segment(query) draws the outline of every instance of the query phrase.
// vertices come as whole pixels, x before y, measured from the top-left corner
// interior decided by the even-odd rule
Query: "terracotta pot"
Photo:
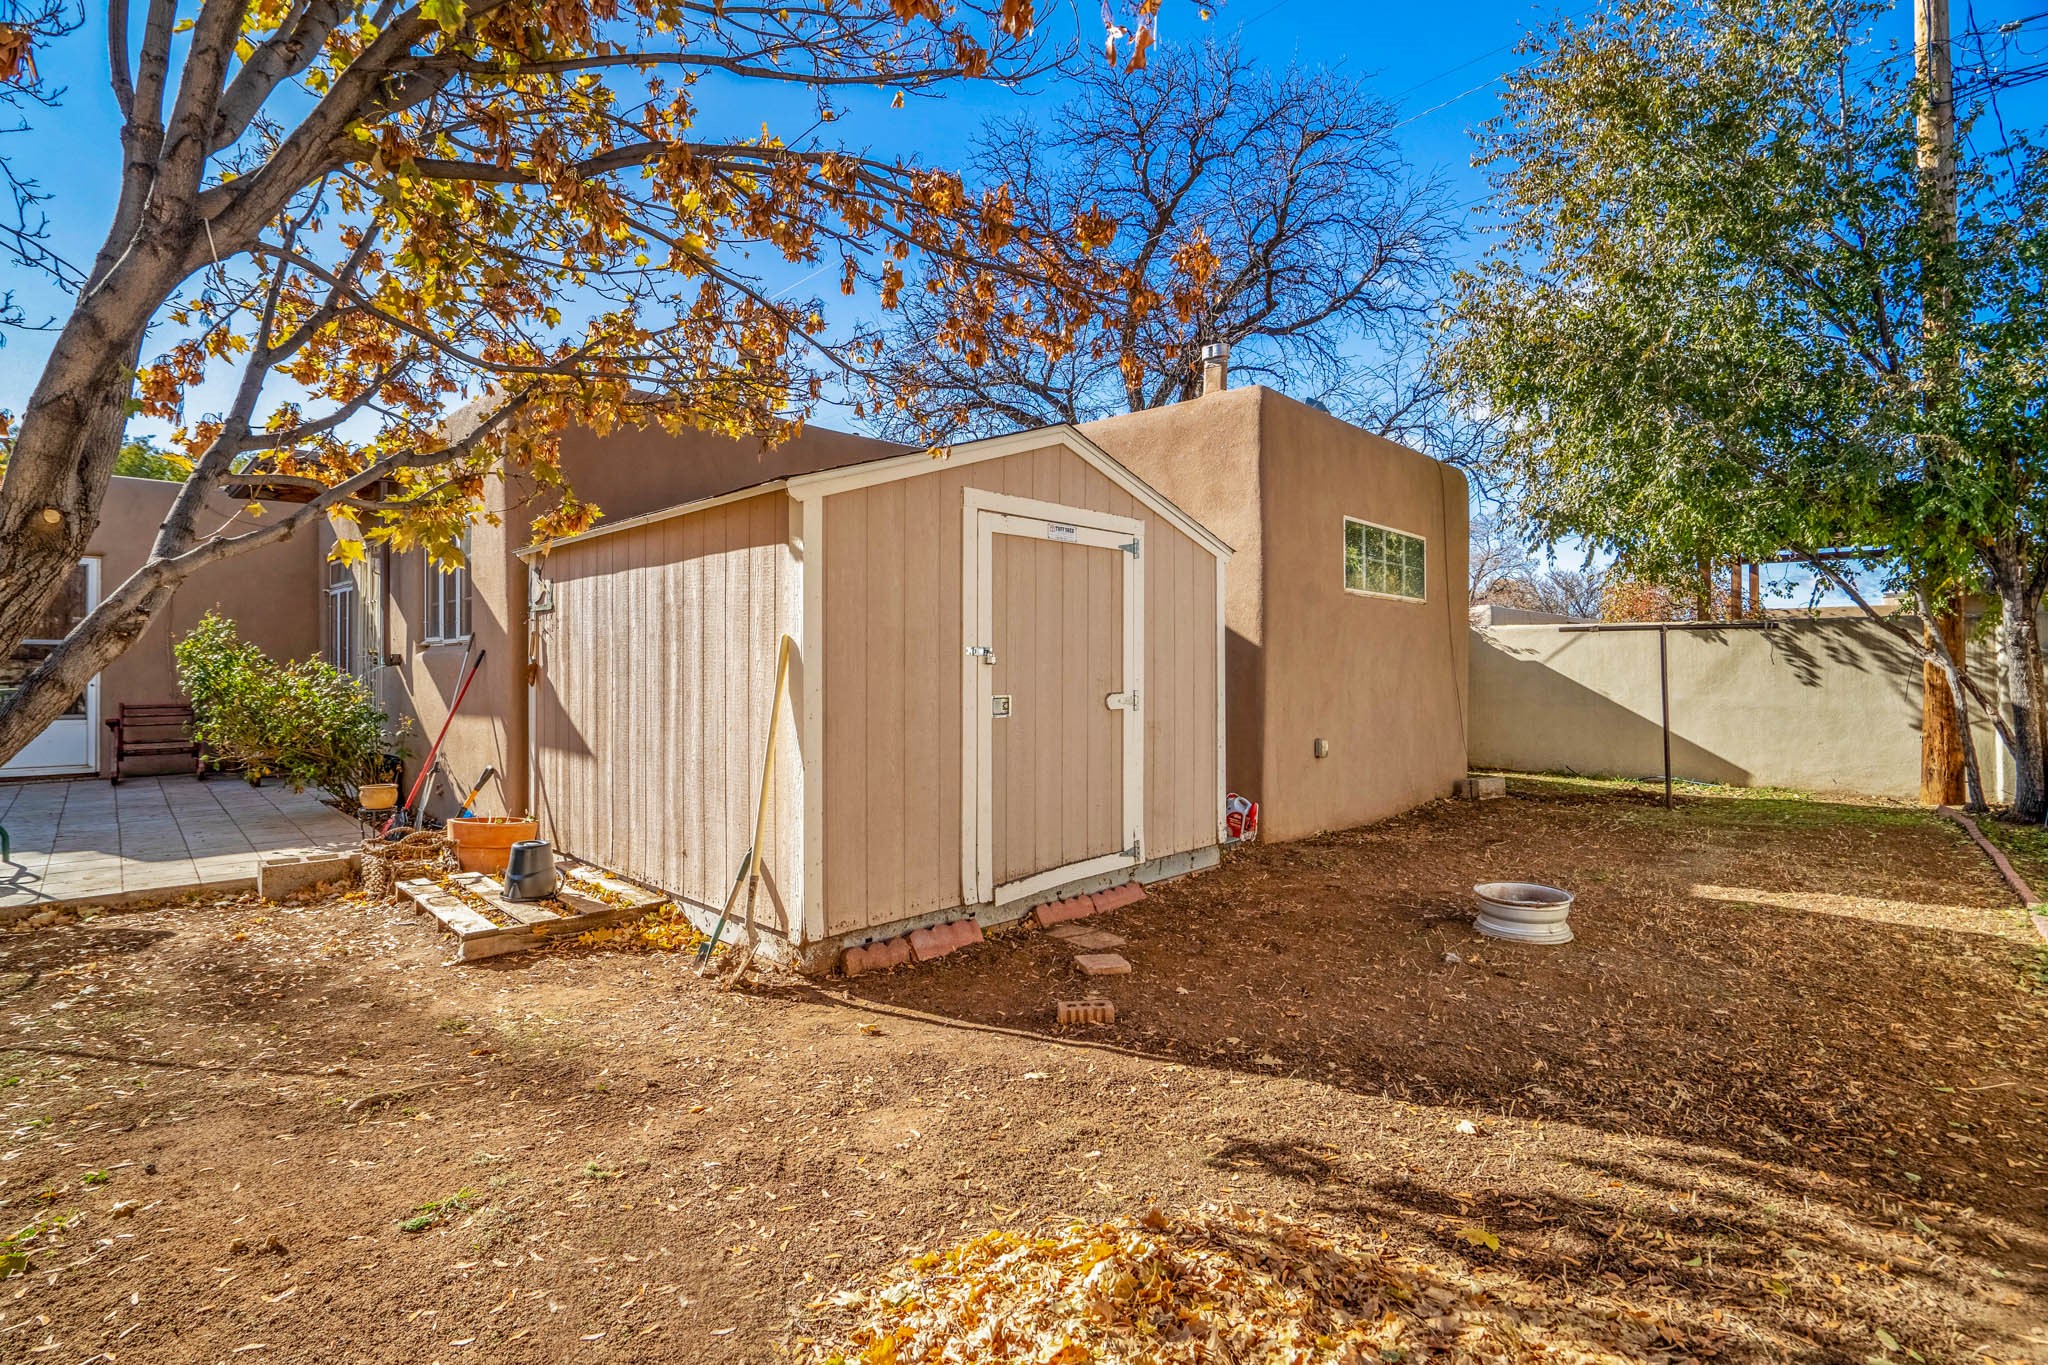
[[[508,864],[511,845],[516,842],[534,839],[537,835],[537,821],[530,818],[502,817],[452,818],[446,822],[446,831],[452,841],[459,866],[466,871],[503,875]]]

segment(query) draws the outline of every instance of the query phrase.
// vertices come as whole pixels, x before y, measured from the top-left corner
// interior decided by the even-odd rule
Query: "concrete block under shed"
[[[1097,912],[1104,912],[1117,910],[1144,900],[1146,896],[1143,886],[1134,880],[1095,892],[1091,898]]]
[[[1035,921],[1040,928],[1049,928],[1056,924],[1081,918],[1093,913],[1096,907],[1092,899],[1085,894],[1039,905],[1032,912]]]
[[[1062,1000],[1057,1002],[1057,1022],[1062,1025],[1083,1024],[1109,1024],[1115,1021],[1116,1013],[1114,1004],[1105,998],[1091,997],[1079,1000]]]
[[[351,880],[357,870],[359,854],[327,850],[293,850],[264,855],[259,859],[257,869],[257,891],[262,898],[274,900],[316,885]]]
[[[887,969],[905,964],[912,960],[912,947],[907,935],[847,949],[842,960],[842,972],[850,977],[867,972]]]
[[[1487,800],[1503,798],[1506,794],[1506,778],[1496,776],[1469,776],[1457,780],[1454,784],[1454,795],[1461,800]]]

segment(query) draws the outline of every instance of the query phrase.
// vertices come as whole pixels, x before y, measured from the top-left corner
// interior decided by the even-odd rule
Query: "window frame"
[[[423,581],[421,647],[466,645],[473,635],[472,586],[470,575],[470,537],[465,531],[461,544],[463,564],[450,570],[444,570],[422,549]],[[450,579],[459,581],[459,595],[454,599],[458,608],[460,634],[436,634],[447,627],[448,622],[442,609],[444,596],[452,586]]]
[[[1347,514],[1342,517],[1339,551],[1340,559],[1340,584],[1347,595],[1426,606],[1429,601],[1429,558],[1427,536]],[[1362,587],[1353,587],[1349,581],[1348,568],[1349,564],[1348,551],[1349,527],[1354,524],[1416,541],[1423,548],[1422,596],[1376,591]]]

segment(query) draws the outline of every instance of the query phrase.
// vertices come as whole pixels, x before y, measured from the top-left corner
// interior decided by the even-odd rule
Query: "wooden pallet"
[[[544,943],[639,918],[663,903],[664,896],[583,865],[567,864],[562,870],[628,901],[624,904],[610,904],[565,887],[554,897],[572,912],[564,914],[538,903],[508,901],[500,895],[500,881],[482,873],[458,873],[446,878],[446,884],[425,877],[398,882],[397,888],[419,912],[430,916],[457,940],[456,960],[466,962],[534,948]],[[450,891],[451,885],[485,902],[485,909]]]

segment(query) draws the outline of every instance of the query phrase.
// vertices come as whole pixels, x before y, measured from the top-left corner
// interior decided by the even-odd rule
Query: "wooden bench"
[[[190,756],[194,761],[194,769],[200,781],[206,778],[206,766],[199,743],[192,735],[193,711],[189,704],[179,703],[136,704],[123,702],[119,706],[117,716],[104,722],[115,737],[114,771],[109,783],[117,785],[122,778],[124,762],[133,758],[169,756]]]

